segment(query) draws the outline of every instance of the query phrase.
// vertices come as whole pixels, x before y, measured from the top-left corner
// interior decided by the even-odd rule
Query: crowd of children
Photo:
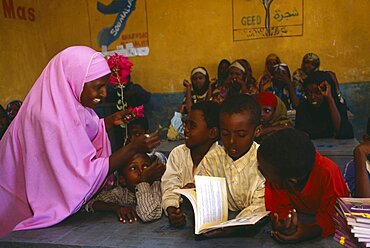
[[[353,130],[347,116],[347,107],[343,99],[334,73],[326,71],[319,71],[320,61],[317,55],[310,53],[304,56],[301,67],[291,75],[289,68],[276,54],[267,55],[264,74],[257,80],[253,77],[251,67],[246,59],[238,59],[231,63],[225,59],[218,64],[218,79],[211,79],[205,67],[195,67],[191,72],[190,79],[182,81],[186,91],[178,118],[183,127],[183,135],[185,143],[174,148],[170,153],[168,159],[162,154],[155,151],[133,155],[117,174],[116,188],[102,190],[85,205],[84,209],[89,212],[100,211],[110,211],[115,213],[119,221],[132,223],[138,218],[145,223],[161,218],[163,211],[172,227],[181,227],[186,225],[186,218],[182,207],[183,199],[174,189],[195,187],[194,175],[201,175],[226,178],[228,208],[242,216],[265,209],[271,211],[272,237],[279,242],[299,242],[319,236],[325,237],[334,234],[333,216],[336,199],[350,195],[347,185],[338,167],[335,163],[317,153],[310,139],[321,138],[353,138]],[[347,170],[351,176],[350,193],[362,197],[370,197],[369,140],[365,139],[354,151],[354,160]],[[148,121],[145,117],[131,121],[128,125],[128,143],[149,133]],[[2,107],[1,129],[15,115],[7,107],[8,115]],[[287,116],[287,110],[296,109],[295,129],[292,121]],[[302,222],[299,215],[310,215],[314,218],[308,223]],[[355,168],[357,173],[352,172]]]

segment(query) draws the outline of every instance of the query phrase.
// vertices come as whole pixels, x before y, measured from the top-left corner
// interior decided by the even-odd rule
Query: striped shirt
[[[224,177],[226,179],[228,204],[229,210],[234,211],[242,210],[241,211],[238,216],[242,216],[256,210],[265,210],[264,197],[264,184],[265,180],[258,169],[257,154],[258,144],[254,142],[247,153],[237,160],[234,161],[228,156],[223,147],[218,147],[207,154],[198,167],[198,174],[206,176]]]
[[[85,210],[88,212],[94,212],[93,206],[94,202],[99,201],[116,204],[122,206],[130,206],[135,208],[138,216],[143,222],[147,222],[155,220],[161,218],[162,212],[161,201],[162,195],[159,181],[155,181],[152,185],[146,182],[139,183],[135,189],[135,194],[126,188],[119,186],[113,189],[106,191],[102,191],[85,205]]]
[[[164,210],[165,214],[167,214],[166,209],[171,206],[178,208],[180,203],[180,195],[172,191],[183,187],[189,183],[195,183],[194,178],[194,174],[197,174],[198,167],[194,169],[194,166],[191,155],[190,150],[184,143],[174,148],[171,152],[168,159],[166,166],[166,170],[161,180],[161,185],[163,194],[162,199],[162,206]],[[213,149],[218,146],[217,142],[210,147],[209,152]]]

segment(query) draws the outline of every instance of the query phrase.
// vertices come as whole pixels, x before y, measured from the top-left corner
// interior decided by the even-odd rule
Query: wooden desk
[[[282,247],[286,248],[293,247],[342,247],[331,238],[319,238],[298,244],[286,245],[282,245],[274,241],[270,236],[270,224],[263,226],[259,233],[251,237],[234,237],[211,239],[195,241],[194,234],[194,228],[189,225],[181,229],[177,229],[169,226],[167,218],[164,216],[158,221],[151,223],[145,223],[123,224],[119,222],[114,214],[106,213],[96,213],[92,214],[84,213],[79,213],[57,225],[49,228],[14,232],[5,237],[0,240],[0,247],[62,247],[174,247],[178,248],[187,247],[205,247],[209,248],[218,247]]]
[[[349,160],[353,159],[353,149],[360,143],[355,139],[315,139],[317,140],[312,140],[313,144],[314,144],[316,149],[320,154],[329,158],[335,162],[337,163],[343,173],[343,171],[344,167]]]

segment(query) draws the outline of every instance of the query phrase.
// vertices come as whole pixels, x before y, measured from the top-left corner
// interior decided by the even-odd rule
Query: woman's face
[[[312,73],[313,71],[314,73],[315,68],[315,64],[314,66],[313,62],[305,62],[307,63],[303,63],[302,66],[302,70],[308,75]]]
[[[206,79],[205,75],[199,72],[198,72],[194,74],[191,79],[192,83],[194,89],[199,90],[203,89],[203,87],[204,87],[206,83]]]
[[[312,85],[308,85],[304,90],[306,96],[308,101],[312,104],[313,107],[320,107],[324,100],[324,96],[321,93],[319,89],[319,86],[315,84],[310,84]]]
[[[93,109],[107,96],[106,85],[109,79],[109,74],[105,76],[84,84],[83,91],[82,91],[80,99],[81,103],[84,107],[88,107]]]
[[[263,125],[268,124],[271,120],[275,111],[275,108],[274,108],[270,106],[261,106],[261,122]]]
[[[237,79],[239,79],[239,81],[244,81],[246,77],[245,73],[240,69],[235,67],[230,67],[228,73],[227,81],[229,84],[238,81]]]
[[[270,74],[273,74],[274,72],[274,66],[280,63],[281,62],[277,59],[269,59],[268,61],[267,59],[266,65],[267,69]]]

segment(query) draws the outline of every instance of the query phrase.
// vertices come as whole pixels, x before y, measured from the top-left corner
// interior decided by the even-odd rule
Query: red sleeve
[[[322,174],[323,177],[325,177],[326,187],[323,187],[323,196],[321,199],[320,206],[316,215],[316,222],[322,229],[322,236],[326,237],[333,234],[335,232],[335,228],[333,220],[334,216],[334,206],[338,197],[349,197],[349,191],[347,186],[339,169],[335,163],[325,157],[321,157],[318,163],[324,163],[327,172]]]

